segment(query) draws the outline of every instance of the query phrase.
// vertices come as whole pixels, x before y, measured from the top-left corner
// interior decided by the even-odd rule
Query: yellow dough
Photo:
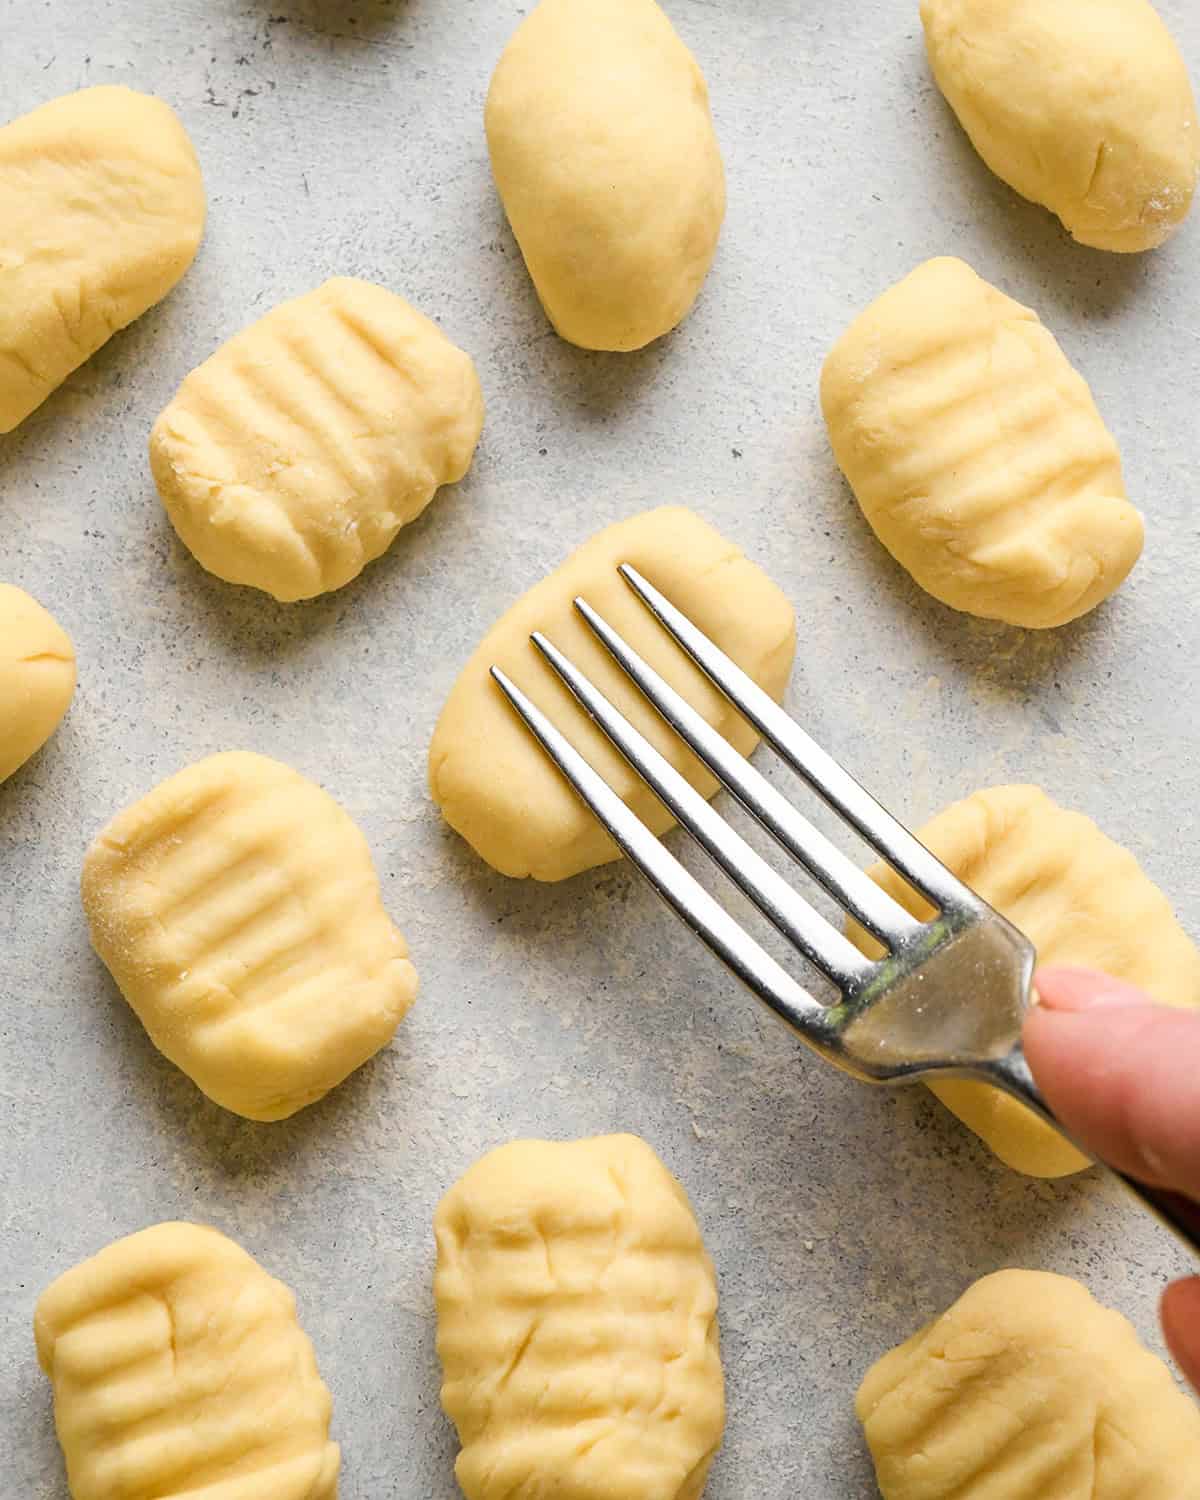
[[[1059,626],[1094,608],[1121,584],[1139,557],[1143,541],[1143,520],[1126,498],[1119,454],[1087,387],[1035,313],[983,281],[962,261],[945,257],[925,263],[866,309],[842,337],[826,360],[820,388],[823,410],[837,460],[879,540],[924,589],[954,609],[1031,628]]]
[[[1200,1007],[1200,953],[1176,920],[1166,896],[1147,877],[1132,854],[1112,841],[1087,817],[1062,809],[1037,787],[1020,785],[991,788],[952,805],[917,832],[920,840],[960,878],[1023,931],[1036,946],[1039,964],[1078,966],[1099,970],[1141,988],[1160,1003],[1176,1007]],[[1013,1169],[1038,1177],[1058,1177],[1087,1168],[1088,1159],[1007,1095],[981,1084],[953,1080],[931,1085],[933,1092]],[[932,910],[887,867],[876,865],[871,876],[910,911],[925,920]],[[850,934],[864,951],[879,952],[866,934],[852,925]]]
[[[1140,1344],[1134,1329],[1121,1315],[1098,1304],[1084,1287],[1069,1278],[1036,1271],[1006,1270],[978,1281],[940,1318],[879,1361],[866,1375],[855,1403],[874,1460],[882,1500],[1197,1500],[1200,1495],[1200,1409],[1178,1388],[1168,1368]]]
[[[484,420],[483,398],[473,362],[426,318],[398,296],[365,281],[339,277],[275,309],[230,340],[190,375],[155,424],[150,441],[151,466],[161,499],[179,536],[205,568],[226,581],[259,588],[281,601],[296,601],[341,588],[388,548],[400,529],[423,511],[441,485],[460,481],[470,466]]]
[[[0,583],[0,783],[9,777],[48,741],[69,708],[76,684],[76,662],[71,640],[54,618],[28,594],[14,586]]]
[[[176,115],[163,101],[119,86],[100,86],[58,98],[0,129],[0,433],[11,430],[114,334],[164,297],[187,271],[199,246],[205,220],[205,194],[195,151]]]
[[[617,848],[542,751],[488,675],[496,663],[528,694],[653,831],[664,833],[674,821],[575,701],[528,641],[531,631],[542,630],[705,796],[712,797],[718,785],[642,697],[572,607],[580,594],[741,752],[749,753],[758,737],[658,625],[617,573],[619,563],[630,562],[777,700],[784,692],[795,649],[795,622],[791,607],[777,587],[729,541],[686,509],[670,507],[647,512],[600,532],[512,606],[482,641],[461,674],[438,720],[429,755],[431,793],[446,819],[488,863],[505,875],[556,881],[620,857]]]
[[[322,1097],[388,1042],[416,996],[417,981],[405,942],[385,913],[368,845],[357,827],[330,795],[291,769],[263,756],[234,751],[202,760],[167,780],[105,827],[86,853],[81,892],[94,946],[157,1047],[216,1102],[252,1120],[280,1120]]]
[[[707,87],[696,62],[654,0],[542,0],[515,31],[496,68],[487,97],[485,122],[493,172],[507,215],[546,313],[563,339],[585,348],[624,351],[640,348],[674,328],[691,309],[711,264],[725,210],[724,172],[710,114]]]
[[[312,1346],[298,1323],[294,1296],[236,1244],[215,1230],[187,1223],[164,1223],[117,1241],[54,1281],[38,1301],[34,1325],[39,1363],[53,1384],[56,1422],[73,1500],[336,1500],[339,1448],[328,1439],[332,1400],[318,1373]]]
[[[1104,250],[1135,253],[1159,246],[1178,227],[1189,211],[1200,167],[1200,126],[1186,66],[1166,27],[1147,0],[1039,0],[921,0],[928,55],[938,84],[985,163],[1018,193],[1054,212],[1078,242]]]
[[[724,1391],[718,1344],[716,1278],[685,1192],[646,1143],[626,1134],[567,1143],[521,1141],[494,1150],[469,1170],[445,1197],[436,1212],[438,1349],[444,1372],[442,1403],[457,1427],[462,1448],[455,1470],[467,1500],[500,1500],[519,1495],[571,1500],[698,1500],[724,1430]]]

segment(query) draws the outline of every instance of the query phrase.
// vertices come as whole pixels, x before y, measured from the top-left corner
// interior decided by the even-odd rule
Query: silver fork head
[[[1031,993],[1035,952],[1029,941],[938,861],[740,669],[633,568],[621,566],[625,581],[722,693],[806,782],[933,906],[934,916],[919,924],[816,830],[581,598],[575,606],[604,645],[679,737],[789,854],[874,935],[886,951],[877,961],[868,959],[775,872],[603,695],[541,634],[531,641],[596,723],[683,826],[788,940],[838,988],[838,1000],[825,1007],[761,947],[645,826],[526,695],[496,666],[491,675],[572,786],[663,899],[733,972],[826,1059],[866,1082],[901,1083],[939,1075],[973,1077],[1001,1088],[1057,1126],[1030,1072],[1019,1040]],[[1196,1252],[1200,1253],[1200,1205],[1114,1172],[1122,1184]]]
[[[491,675],[564,776],[658,893],[723,962],[822,1055],[859,1078],[878,1083],[906,1081],[939,1073],[1003,1074],[1016,1055],[1029,996],[1035,952],[1028,940],[941,864],[730,659],[630,565],[619,570],[634,593],[730,702],[801,777],[935,908],[933,919],[920,924],[818,831],[581,598],[575,608],[627,675],[689,748],[789,854],[884,945],[884,957],[869,960],[760,856],[547,638],[535,633],[531,641],[587,713],[680,823],[796,949],[838,988],[838,1002],[823,1006],[734,920],[630,810],[523,691],[495,666]]]

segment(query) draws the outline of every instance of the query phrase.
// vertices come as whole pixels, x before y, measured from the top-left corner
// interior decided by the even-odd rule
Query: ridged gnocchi
[[[1036,786],[993,787],[952,805],[917,832],[920,840],[960,878],[1024,932],[1036,947],[1040,964],[1090,967],[1132,984],[1167,1006],[1200,1008],[1200,953],[1178,922],[1165,895],[1147,877],[1132,854],[1107,837],[1088,817],[1061,808]],[[1059,1135],[1007,1095],[978,1083],[950,1079],[930,1085],[934,1094],[1014,1169],[1037,1177],[1057,1177],[1085,1169],[1090,1162]],[[933,912],[892,870],[879,864],[870,873],[879,884],[915,915],[926,920]],[[852,924],[851,935],[866,952],[879,952],[867,935]]]
[[[218,1104],[252,1120],[280,1120],[322,1097],[388,1042],[413,1001],[418,983],[404,940],[384,911],[368,845],[353,821],[327,793],[285,765],[258,754],[231,752],[210,757],[174,775],[116,818],[96,837],[85,859],[81,889],[93,945],[156,1046]]]
[[[827,357],[821,381],[821,403],[836,458],[878,539],[925,590],[957,610],[1030,628],[1059,626],[1091,610],[1116,590],[1136,563],[1143,545],[1143,519],[1126,498],[1119,452],[1087,388],[1036,314],[982,280],[963,261],[947,258],[926,262],[860,314]]]
[[[882,1500],[1099,1500],[1197,1500],[1200,1495],[1200,1410],[1177,1386],[1168,1368],[1142,1345],[1123,1316],[1099,1305],[1082,1285],[1066,1277],[1036,1271],[1006,1270],[978,1281],[948,1311],[907,1342],[884,1356],[867,1374],[857,1395],[857,1410],[874,1460]]]
[[[168,294],[193,262],[204,229],[206,201],[197,155],[180,121],[164,101],[122,87],[101,85],[55,99],[0,129],[0,413],[0,432],[11,431],[114,334]]]
[[[584,348],[623,351],[640,348],[674,328],[689,313],[713,260],[725,209],[725,179],[704,79],[696,62],[655,0],[541,0],[516,30],[494,72],[486,102],[485,123],[493,173],[511,226],[544,309],[561,337]]]
[[[772,696],[782,698],[795,650],[795,620],[790,604],[762,570],[700,518],[680,507],[667,507],[643,513],[600,532],[513,605],[484,638],[463,670],[437,722],[428,758],[431,793],[445,818],[489,864],[504,874],[554,882],[620,857],[617,847],[544,755],[488,675],[497,663],[530,695],[644,822],[658,834],[673,826],[671,816],[573,699],[529,641],[531,631],[542,630],[707,798],[715,794],[717,783],[643,698],[575,611],[572,600],[581,594],[700,712],[744,754],[758,741],[752,729],[655,622],[616,572],[623,561],[637,567]]]
[[[298,298],[282,304],[233,338],[190,374],[152,428],[149,459],[159,494],[178,535],[204,568],[228,582],[256,587],[285,603],[343,587],[388,549],[398,532],[424,510],[440,486],[461,480],[472,460],[484,419],[483,397],[473,362],[430,321],[399,297],[375,284],[339,277]]]
[[[1200,125],[1187,68],[1163,21],[1148,0],[1088,0],[1084,11],[1077,0],[920,0],[930,64],[940,88],[987,166],[1021,195],[1052,210],[1079,243],[1114,252],[1138,252],[1157,247],[1177,229],[1190,209],[1200,168]]]
[[[724,1430],[724,1389],[718,1346],[716,1281],[686,1194],[647,1144],[631,1135],[567,1142],[519,1141],[488,1153],[448,1192],[436,1212],[438,1349],[444,1371],[442,1402],[457,1428],[462,1448],[455,1470],[467,1500],[499,1500],[516,1495],[556,1496],[558,1500],[698,1500]]]
[[[56,1424],[73,1500],[257,1500],[336,1500],[340,1452],[329,1439],[332,1398],[319,1376],[312,1347],[297,1321],[295,1297],[232,1241],[213,1229],[187,1223],[163,1223],[122,1239],[61,1276],[40,1296],[34,1320],[38,1362],[53,1384]]]
[[[0,584],[0,783],[8,778],[46,743],[63,718],[72,700],[76,683],[76,661],[72,641],[56,620],[33,597],[12,585]]]

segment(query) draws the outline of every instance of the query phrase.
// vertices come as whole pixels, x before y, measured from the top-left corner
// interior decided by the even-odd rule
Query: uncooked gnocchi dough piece
[[[76,662],[71,640],[54,618],[28,594],[12,585],[0,584],[0,783],[9,777],[48,741],[65,714],[73,696],[76,682]]]
[[[957,610],[1030,628],[1060,626],[1095,607],[1118,587],[1141,555],[1143,520],[1126,498],[1119,454],[1087,387],[1035,313],[983,281],[962,261],[944,257],[921,266],[865,310],[834,347],[824,367],[820,398],[837,460],[879,540],[926,591]]]
[[[542,0],[516,30],[500,60],[488,93],[485,122],[493,172],[510,224],[546,313],[563,339],[587,349],[626,351],[640,348],[674,328],[691,309],[713,259],[725,208],[724,172],[710,114],[707,86],[696,62],[654,0]]]
[[[866,1375],[856,1400],[884,1500],[1197,1500],[1200,1495],[1200,1409],[1177,1387],[1168,1367],[1141,1345],[1133,1328],[1122,1316],[1099,1305],[1082,1285],[1064,1276],[1010,1269],[977,1281],[948,1311],[907,1342],[883,1357]]]
[[[528,640],[532,630],[543,631],[707,798],[718,785],[647,703],[577,614],[572,601],[580,594],[739,750],[748,755],[758,737],[660,627],[616,572],[623,561],[638,569],[778,701],[784,692],[795,649],[795,621],[789,602],[761,570],[705,522],[683,508],[667,507],[642,514],[601,531],[511,607],[484,639],[465,666],[438,720],[430,750],[430,787],[444,817],[492,867],[507,875],[555,882],[620,857],[615,845],[540,749],[488,674],[497,663],[543,710],[654,833],[665,833],[674,820],[579,706]]]
[[[206,569],[228,582],[250,585],[288,603],[343,587],[389,547],[400,529],[423,511],[441,485],[459,481],[469,468],[483,426],[484,404],[474,365],[436,326],[397,295],[365,281],[336,277],[304,296],[285,302],[230,340],[189,375],[152,430],[150,464],[160,496],[179,537]]]
[[[99,86],[58,98],[0,129],[0,433],[12,429],[114,334],[167,295],[188,269],[200,244],[205,218],[205,195],[196,153],[178,118],[163,101],[119,86]]]
[[[716,1281],[685,1192],[645,1141],[624,1135],[561,1143],[522,1141],[494,1150],[471,1168],[444,1198],[435,1215],[437,1346],[444,1372],[442,1404],[456,1425],[462,1447],[455,1470],[467,1500],[553,1495],[558,1500],[698,1500],[724,1426],[724,1391],[718,1344]]]
[[[1023,931],[1036,946],[1039,964],[1078,966],[1099,970],[1142,989],[1163,1005],[1200,1008],[1200,953],[1176,920],[1167,899],[1142,870],[1133,855],[1107,837],[1090,819],[1057,806],[1040,788],[1017,785],[984,790],[949,807],[918,831],[918,838],[961,879]],[[1009,1096],[987,1086],[955,1079],[931,1084],[932,1091],[1012,1168],[1037,1177],[1059,1177],[1088,1167],[1087,1158]],[[870,873],[880,885],[923,921],[933,912],[892,870],[878,864]],[[865,933],[852,925],[851,936],[866,952],[879,953]]]
[[[328,1438],[332,1400],[318,1373],[312,1345],[298,1324],[294,1295],[233,1242],[213,1229],[186,1223],[164,1223],[117,1241],[54,1281],[38,1301],[34,1325],[39,1363],[53,1384],[56,1422],[73,1500],[336,1500],[340,1450]]]
[[[1021,195],[1052,210],[1078,242],[1104,250],[1135,253],[1161,245],[1188,214],[1200,169],[1200,132],[1193,93],[1184,60],[1149,0],[1088,0],[1084,11],[1077,0],[921,0],[928,54],[937,83],[987,166]]]
[[[330,795],[288,767],[260,755],[234,751],[210,757],[176,774],[114,819],[96,838],[85,859],[81,891],[93,944],[156,1046],[218,1104],[253,1120],[280,1120],[322,1097],[387,1043],[415,997],[417,982],[405,942],[385,913],[368,845],[357,827]]]

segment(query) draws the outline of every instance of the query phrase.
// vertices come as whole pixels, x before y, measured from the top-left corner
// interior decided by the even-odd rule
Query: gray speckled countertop
[[[729,213],[717,262],[695,313],[675,335],[636,356],[587,355],[558,341],[541,316],[491,186],[480,117],[488,73],[524,7],[510,0],[0,0],[5,115],[88,83],[119,82],[162,93],[179,111],[200,152],[212,208],[198,263],[170,298],[116,338],[0,447],[0,575],[41,597],[76,639],[81,683],[71,715],[48,748],[0,789],[0,1489],[26,1500],[63,1500],[66,1491],[29,1328],[36,1295],[52,1277],[112,1238],[169,1216],[210,1220],[294,1287],[334,1400],[346,1500],[452,1500],[454,1441],[438,1407],[431,1301],[431,1213],[442,1191],[478,1154],[512,1136],[634,1130],[652,1142],[689,1188],[719,1269],[731,1417],[710,1500],[849,1500],[874,1491],[850,1401],[865,1365],[985,1272],[1012,1264],[1076,1273],[1156,1343],[1156,1293],[1185,1263],[1163,1234],[1095,1180],[1045,1186],[1011,1175],[923,1093],[873,1094],[821,1067],[689,943],[627,869],[611,867],[552,888],[504,881],[442,827],[425,793],[425,750],[438,709],[471,645],[508,602],[599,526],[665,499],[690,503],[762,561],[797,604],[801,639],[790,704],[882,797],[915,822],[983,784],[1034,779],[1135,850],[1193,930],[1200,930],[1195,840],[1200,778],[1195,581],[1200,217],[1159,254],[1126,260],[1084,250],[990,176],[968,147],[927,76],[914,0],[671,0],[667,8],[707,72],[729,175]],[[256,1126],[213,1107],[149,1043],[88,947],[76,889],[83,847],[112,813],[186,762],[234,746],[279,756],[328,787],[363,826],[422,977],[422,997],[390,1048],[325,1101],[284,1125]],[[1076,626],[1037,636],[955,615],[920,593],[871,537],[831,461],[815,395],[822,355],[857,308],[925,257],[953,252],[1042,313],[1092,384],[1149,521],[1146,557],[1116,600]],[[477,358],[490,411],[475,467],[350,588],[290,608],[209,578],[176,542],[154,494],[144,453],[150,423],[190,368],[253,317],[335,272],[371,277],[405,294]],[[1200,74],[1200,10],[1187,0],[1158,1]]]

